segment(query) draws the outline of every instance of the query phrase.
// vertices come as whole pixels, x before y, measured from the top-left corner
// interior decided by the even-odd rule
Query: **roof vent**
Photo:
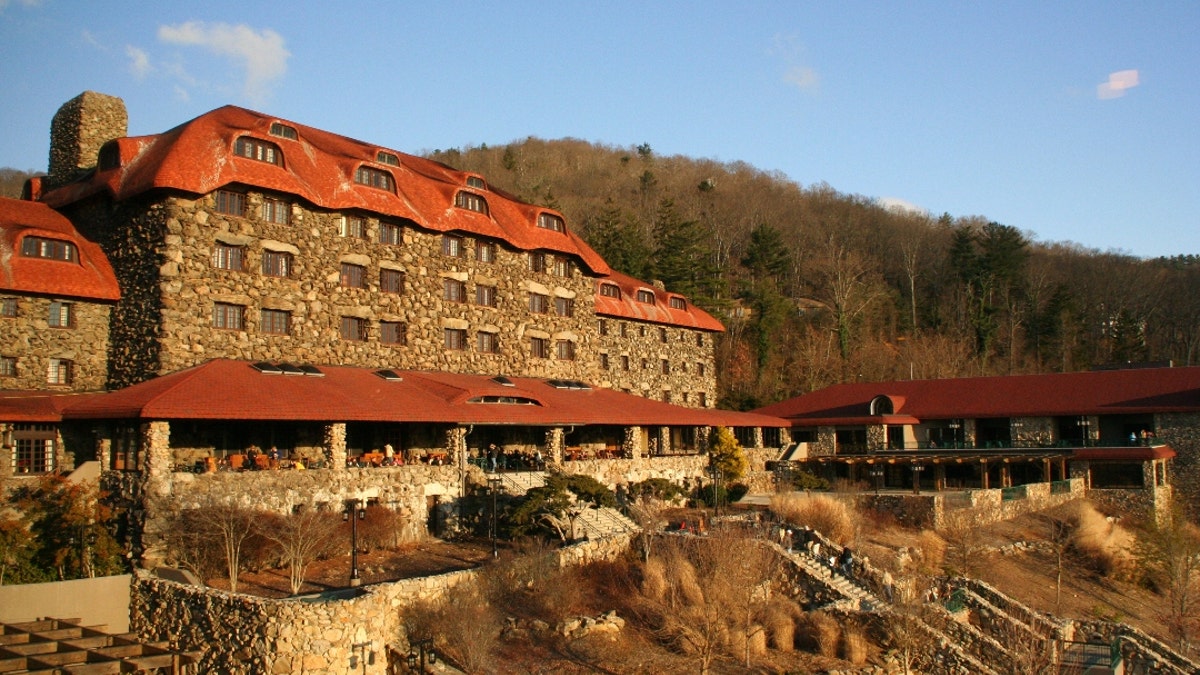
[[[503,386],[510,387],[515,387],[515,384],[512,380],[505,376],[496,376],[490,379],[495,382]]]
[[[374,371],[374,374],[388,381],[401,381],[403,380],[402,376],[393,370],[389,369],[380,370]]]
[[[283,370],[279,367],[268,362],[263,361],[252,364],[251,367],[260,372],[267,374],[282,374]]]
[[[588,390],[592,389],[589,385],[581,381],[575,380],[553,379],[547,380],[547,384],[557,389],[572,390]]]

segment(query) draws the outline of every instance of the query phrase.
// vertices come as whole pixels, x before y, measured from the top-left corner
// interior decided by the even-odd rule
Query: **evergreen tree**
[[[663,282],[667,289],[689,297],[699,305],[715,296],[716,277],[712,259],[712,252],[708,245],[709,235],[698,221],[682,219],[672,199],[664,199],[660,204],[654,228],[656,243],[653,268],[655,278]]]

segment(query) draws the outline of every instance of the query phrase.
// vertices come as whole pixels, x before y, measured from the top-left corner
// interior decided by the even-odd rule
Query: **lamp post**
[[[722,474],[719,468],[716,464],[711,464],[709,468],[709,474],[712,480],[711,486],[712,492],[712,498],[714,510],[714,522],[720,515],[720,486]]]
[[[952,436],[952,447],[957,449],[961,447],[960,442],[959,432],[961,428],[961,422],[957,419],[952,419],[949,425]]]
[[[1081,433],[1081,441],[1082,447],[1088,447],[1090,440],[1090,433],[1091,419],[1086,416],[1080,416],[1078,419],[1078,423]]]
[[[410,650],[407,657],[407,662],[410,669],[415,669],[419,667],[418,673],[425,674],[427,665],[437,663],[437,655],[433,648],[433,641],[430,637],[410,643]]]
[[[358,587],[361,583],[358,566],[358,521],[365,519],[366,511],[365,505],[360,499],[346,500],[345,509],[343,513],[343,521],[349,521],[351,525],[352,548],[351,555],[351,570],[349,583],[350,587]]]
[[[488,483],[492,496],[492,506],[490,535],[491,535],[493,558],[498,558],[497,531],[498,527],[497,522],[498,506],[497,495],[502,479],[496,475],[488,476]]]
[[[920,475],[925,467],[920,464],[913,464],[911,468],[913,475],[913,494],[920,494]]]
[[[874,483],[876,496],[878,495],[882,486],[882,482],[885,475],[885,469],[881,466],[874,466],[869,470],[869,474],[872,478]]]

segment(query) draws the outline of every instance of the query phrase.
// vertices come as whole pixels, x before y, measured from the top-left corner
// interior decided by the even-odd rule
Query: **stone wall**
[[[862,507],[894,514],[897,520],[911,527],[944,527],[950,514],[967,512],[972,522],[982,525],[1008,520],[1024,514],[1045,510],[1084,496],[1086,491],[1083,479],[1071,479],[1068,489],[1057,491],[1051,486],[1065,483],[1034,483],[1007,489],[971,490],[947,492],[923,492],[919,494],[871,494],[861,493],[855,496]]]
[[[106,352],[109,332],[111,305],[69,298],[17,296],[17,316],[0,318],[0,356],[16,358],[16,371],[14,376],[0,376],[0,381],[5,389],[56,391],[93,391],[103,389],[108,377]],[[72,363],[70,383],[61,384],[48,383],[49,363],[51,358],[68,360]],[[49,322],[51,302],[70,303],[71,323],[70,327],[50,327]]]
[[[167,581],[141,569],[135,575],[131,597],[131,628],[145,639],[166,641],[175,648],[202,650],[200,672],[330,675],[382,675],[390,671],[389,659],[396,653],[406,654],[408,645],[401,618],[402,610],[419,601],[438,598],[458,584],[470,580],[477,572],[470,570],[367,586],[351,591],[283,600],[265,599]],[[558,551],[559,566],[588,563],[620,556],[628,547],[629,535],[584,542]],[[351,671],[351,656],[358,656],[358,667]],[[361,657],[374,653],[374,664]]]
[[[99,151],[105,142],[127,136],[128,116],[123,101],[115,97],[90,91],[86,91],[61,106],[52,119],[49,161],[49,173],[46,179],[47,189],[66,183],[96,166]]]

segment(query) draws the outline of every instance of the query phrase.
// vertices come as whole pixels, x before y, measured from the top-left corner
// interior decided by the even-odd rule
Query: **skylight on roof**
[[[475,397],[468,399],[467,403],[488,404],[525,405],[541,405],[536,401],[527,397],[507,396],[486,395]]]
[[[299,367],[286,363],[279,363],[278,368],[286,375],[302,375],[305,373]]]
[[[505,376],[498,376],[491,378],[493,381],[503,386],[512,387],[517,386],[512,381],[512,380]]]
[[[547,381],[548,385],[557,389],[572,390],[590,390],[591,388],[588,384],[577,380],[553,379]]]
[[[282,374],[283,370],[277,366],[268,362],[263,361],[251,364],[251,367],[265,374]]]
[[[313,365],[309,364],[304,364],[299,366],[299,368],[305,375],[319,377],[323,377],[324,373],[320,369]]]
[[[375,371],[374,374],[379,377],[388,381],[401,381],[403,380],[402,376],[393,370],[389,369],[384,369]]]

